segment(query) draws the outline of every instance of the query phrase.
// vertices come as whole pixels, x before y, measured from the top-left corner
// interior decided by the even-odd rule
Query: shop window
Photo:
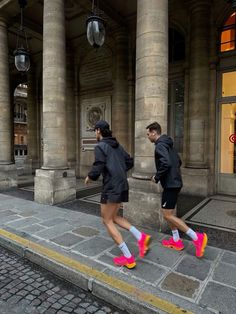
[[[169,82],[169,86],[168,107],[168,134],[173,138],[175,145],[175,147],[178,153],[183,153],[183,145],[184,123],[184,82],[183,80],[179,80],[177,81]]]
[[[221,114],[221,160],[220,169],[221,173],[235,174],[236,172],[236,144],[235,140],[236,128],[236,103],[231,103],[229,104],[224,104],[222,105]]]
[[[226,72],[222,74],[222,97],[236,96],[236,71],[231,71],[233,72]]]
[[[230,15],[223,27],[222,31],[221,32],[220,51],[223,52],[234,50],[235,50],[236,36],[236,12],[234,12],[234,13]]]

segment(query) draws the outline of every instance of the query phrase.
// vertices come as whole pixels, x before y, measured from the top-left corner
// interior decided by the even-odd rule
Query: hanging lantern
[[[94,5],[94,0],[93,0],[92,9],[92,15],[88,17],[86,22],[87,28],[87,37],[89,44],[95,48],[99,48],[100,47],[104,44],[105,40],[105,21],[99,16],[99,12],[98,5],[96,10],[98,13],[95,12]]]
[[[27,36],[25,30],[23,26],[23,10],[27,3],[27,1],[25,0],[18,0],[21,11],[21,21],[17,36],[17,41],[16,48],[14,52],[15,62],[16,69],[20,72],[24,72],[23,73],[28,71],[30,67],[30,56],[28,51],[28,47]]]

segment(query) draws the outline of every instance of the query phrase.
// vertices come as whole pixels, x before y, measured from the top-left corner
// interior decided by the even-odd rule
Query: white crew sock
[[[195,232],[190,228],[189,228],[186,233],[193,241],[194,239],[194,241],[198,239],[196,232]]]
[[[139,241],[141,239],[142,235],[141,233],[136,227],[132,226],[131,227],[129,230],[135,238]]]
[[[130,258],[132,256],[125,242],[123,242],[117,247],[119,247],[123,254],[126,258]]]
[[[172,233],[174,242],[178,242],[180,238],[179,234],[178,229],[174,229],[176,230],[172,230]]]

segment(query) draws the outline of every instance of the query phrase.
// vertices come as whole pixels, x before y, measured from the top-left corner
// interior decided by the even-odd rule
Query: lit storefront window
[[[224,104],[222,105],[221,114],[221,156],[220,169],[221,173],[225,173],[232,174],[236,173],[236,103],[227,103],[229,104]]]
[[[236,71],[231,71],[233,72],[226,72],[222,74],[222,97],[226,97],[235,96],[236,94]]]
[[[221,38],[220,51],[223,52],[234,50],[235,50],[236,38],[236,12],[234,12],[228,19],[223,27],[223,29],[221,33]]]

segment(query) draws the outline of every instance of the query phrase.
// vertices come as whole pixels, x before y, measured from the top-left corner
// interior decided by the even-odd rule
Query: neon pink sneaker
[[[142,234],[141,238],[138,242],[139,252],[139,256],[142,258],[146,255],[149,249],[150,242],[151,240],[151,236],[147,234],[143,233]]]
[[[134,256],[132,256],[129,258],[128,258],[123,255],[119,257],[115,257],[113,260],[114,264],[120,266],[124,266],[130,269],[134,268],[136,265],[135,259]]]
[[[207,233],[200,233],[196,232],[198,239],[193,241],[193,243],[196,249],[196,257],[202,257],[204,254],[205,248],[207,244],[208,240],[208,238],[206,234]]]
[[[173,239],[173,237],[172,237],[168,240],[162,240],[162,245],[165,247],[174,249],[178,251],[180,251],[184,249],[184,245],[182,240],[180,238],[176,243]]]

